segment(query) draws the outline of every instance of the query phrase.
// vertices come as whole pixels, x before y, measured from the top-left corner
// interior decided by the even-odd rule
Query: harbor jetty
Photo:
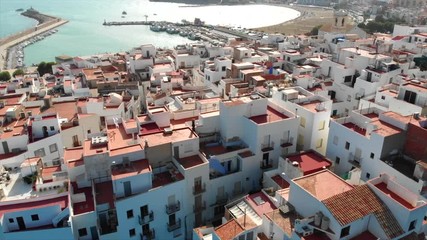
[[[0,39],[0,70],[14,68],[19,65],[17,59],[21,54],[9,53],[9,49],[19,44],[37,37],[50,31],[68,22],[68,21],[60,18],[44,14],[39,12],[32,8],[31,8],[21,13],[21,15],[31,18],[35,19],[39,23],[37,25],[21,32],[5,37]]]

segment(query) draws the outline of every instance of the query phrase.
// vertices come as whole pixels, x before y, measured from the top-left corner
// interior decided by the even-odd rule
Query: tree
[[[18,75],[24,75],[24,71],[22,69],[18,69],[14,71],[12,75],[14,76],[12,77],[16,77]]]
[[[43,61],[39,63],[37,67],[37,71],[39,72],[40,76],[43,76],[45,73],[46,63]]]
[[[320,25],[313,27],[313,28],[309,33],[308,35],[313,36],[317,36],[320,28],[323,26],[321,25]]]
[[[0,81],[7,81],[11,79],[11,76],[9,72],[7,71],[2,71],[4,72],[0,72]]]

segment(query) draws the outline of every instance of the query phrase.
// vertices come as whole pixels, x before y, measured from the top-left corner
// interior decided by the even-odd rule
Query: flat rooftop
[[[178,162],[186,169],[194,167],[205,163],[201,157],[197,154],[192,156],[177,159]]]
[[[83,142],[85,143],[84,144],[83,148],[84,150],[83,155],[86,156],[90,156],[98,154],[100,154],[104,153],[108,151],[108,149],[107,145],[97,146],[93,146],[91,142],[91,140],[87,140]]]
[[[297,104],[312,112],[319,112],[324,110],[318,110],[316,109],[319,104],[322,104],[322,101],[318,100],[314,100],[316,101],[305,102],[301,102]],[[318,108],[321,109],[323,108]]]
[[[339,177],[328,170],[325,170],[318,172],[305,176],[292,180],[302,188],[316,198],[321,201],[329,198],[336,195],[353,189],[354,187],[349,184]]]
[[[117,125],[119,126],[118,128],[114,125],[108,125],[107,128],[108,144],[108,148],[111,150],[118,148],[129,146],[133,139],[133,137],[131,134],[127,134],[122,124]]]
[[[277,209],[265,214],[269,219],[275,223],[286,233],[290,236],[292,235],[292,232],[294,228],[294,223],[297,218],[296,214],[292,213],[284,214],[278,209]]]
[[[380,190],[386,195],[390,197],[399,203],[403,206],[410,210],[417,208],[415,207],[404,199],[392,191],[387,188],[387,184],[383,182],[373,185]]]
[[[124,166],[121,164],[112,166],[112,172],[111,170],[112,180],[116,180],[129,177],[134,176],[141,174],[150,173],[152,169],[150,165],[149,164],[148,160],[144,159],[140,160],[129,162],[129,166]]]
[[[92,187],[90,187],[78,188],[76,182],[71,182],[71,183],[73,190],[73,194],[81,194],[81,193],[85,195],[85,200],[87,201],[75,203],[73,205],[73,215],[77,215],[89,212],[94,211],[95,207],[94,206],[94,201],[92,193]]]
[[[150,146],[156,146],[171,143],[183,141],[191,139],[198,138],[198,136],[189,128],[181,128],[183,129],[179,129],[173,130],[172,134],[157,133],[143,136],[143,142],[147,142],[149,147]]]
[[[152,187],[155,188],[170,184],[184,179],[184,176],[175,168],[171,169],[171,170],[155,174],[154,174],[152,183]]]
[[[282,120],[289,118],[289,117],[281,113],[270,107],[267,107],[267,113],[263,115],[255,116],[248,118],[258,124],[262,124],[266,123],[279,121]]]
[[[285,189],[285,188],[289,188],[290,184],[289,182],[288,182],[283,178],[279,175],[276,175],[271,177],[274,182],[280,186],[280,188]]]
[[[308,152],[297,153],[299,154],[291,155],[287,156],[291,163],[296,162],[298,163],[300,169],[303,171],[304,175],[306,175],[311,174],[329,167],[332,165],[331,162],[321,155],[320,154],[313,151],[306,151]]]
[[[257,214],[261,217],[266,213],[270,212],[276,209],[277,209],[273,202],[261,191],[247,196],[246,195],[245,199],[247,202]]]
[[[114,202],[114,197],[112,181],[105,181],[107,182],[96,183],[95,186],[95,192],[96,196],[95,197],[97,206],[98,205],[109,203],[109,208],[113,208],[115,207]]]
[[[56,197],[58,195],[54,194],[53,193],[52,198],[51,198],[44,200],[40,200],[30,199],[33,201],[27,201],[27,202],[12,204],[14,203],[8,204],[0,205],[0,219],[4,214],[11,213],[21,212],[23,211],[41,208],[59,205],[62,210],[66,208],[68,205],[68,195],[64,196]]]

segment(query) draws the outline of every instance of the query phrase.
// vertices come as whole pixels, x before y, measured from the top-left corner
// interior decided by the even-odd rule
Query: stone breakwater
[[[5,63],[10,62],[15,62],[14,59],[8,59],[10,54],[9,55],[8,49],[15,45],[28,40],[28,39],[32,38],[57,27],[68,22],[68,21],[52,16],[41,13],[31,8],[21,13],[21,15],[31,18],[35,19],[38,23],[35,27],[32,27],[26,30],[0,39],[0,69],[7,69],[14,66]]]

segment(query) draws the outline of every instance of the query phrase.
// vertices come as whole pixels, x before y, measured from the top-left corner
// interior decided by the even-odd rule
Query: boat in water
[[[18,8],[20,9],[16,9],[16,12],[23,12],[25,10],[22,8]]]
[[[122,15],[127,15],[127,13],[128,12],[124,11],[123,10]]]

